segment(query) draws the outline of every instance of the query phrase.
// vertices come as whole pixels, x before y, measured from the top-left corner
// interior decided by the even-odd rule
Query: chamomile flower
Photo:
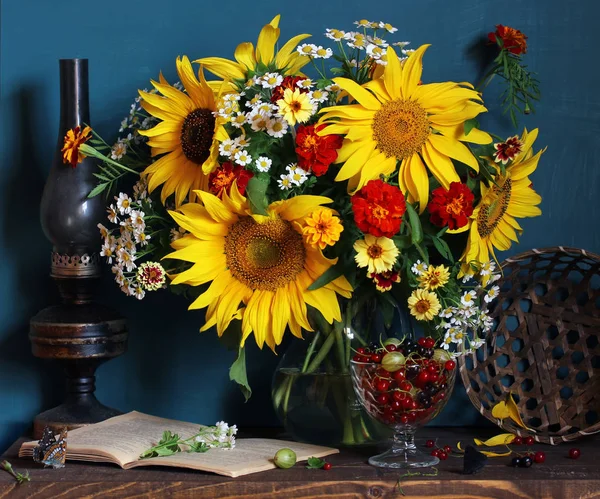
[[[148,189],[147,191],[148,185],[145,177],[141,179],[135,183],[133,187],[133,198],[137,201],[147,199],[148,195]]]
[[[332,83],[324,88],[325,91],[337,93],[341,91],[341,87],[337,84],[336,83]]]
[[[380,47],[387,47],[390,45],[384,39],[375,36],[373,37],[367,36],[367,41],[371,44],[373,44]]]
[[[280,138],[284,136],[287,132],[289,127],[288,123],[284,120],[280,118],[273,118],[267,120],[267,126],[266,130],[269,135],[276,138]]]
[[[478,349],[484,345],[485,344],[485,340],[479,338],[475,338],[471,340],[470,341],[470,345],[472,349]]]
[[[130,273],[136,266],[135,262],[136,256],[130,253],[123,247],[117,251],[117,263],[121,265],[127,269]]]
[[[173,242],[179,239],[184,236],[187,232],[186,230],[181,227],[177,228],[172,228],[170,231],[170,241]]]
[[[327,59],[333,56],[333,52],[331,48],[325,48],[321,46],[318,46],[312,55],[315,58]]]
[[[136,232],[134,238],[135,236],[135,242],[141,245],[142,246],[147,246],[149,243],[150,238],[151,240],[151,236],[146,234],[145,232]]]
[[[308,172],[299,167],[297,167],[292,171],[290,171],[289,175],[290,175],[292,182],[294,185],[299,186],[303,184],[308,178]]]
[[[428,264],[417,259],[417,263],[416,261],[411,268],[411,270],[415,275],[419,276],[423,274],[428,268]]]
[[[121,291],[127,295],[128,296],[133,296],[135,292],[135,290],[132,284],[129,280],[126,279],[121,287]]]
[[[234,156],[235,163],[240,164],[238,165],[245,166],[252,162],[252,157],[244,150],[239,150],[241,151],[236,152]]]
[[[101,250],[100,255],[106,258],[106,259],[109,264],[113,262],[113,257],[115,257],[115,250],[114,246],[112,246],[107,242],[105,242],[102,246]]]
[[[246,102],[245,105],[247,107],[253,108],[254,106],[262,104],[262,102],[260,98],[261,97],[260,94],[257,94],[251,99]]]
[[[138,300],[142,300],[145,296],[146,292],[144,290],[141,286],[138,286],[134,288],[134,295]]]
[[[98,230],[99,229],[102,239],[104,239],[108,238],[109,234],[109,232],[108,230],[103,224],[99,223],[97,225]]]
[[[479,268],[479,273],[483,276],[489,275],[495,270],[496,266],[495,262],[491,259],[490,261],[482,263],[480,269]]]
[[[112,203],[107,209],[108,219],[110,222],[114,223],[118,223],[118,217],[117,212],[115,207]]]
[[[272,164],[272,160],[270,158],[263,156],[259,156],[255,161],[255,165],[257,169],[261,172],[268,172],[270,169]]]
[[[132,199],[126,194],[121,192],[118,197],[115,197],[118,210],[121,215],[129,214],[131,211],[131,205]]]
[[[461,303],[466,307],[472,307],[475,305],[476,293],[476,292],[472,290],[470,291],[465,292],[461,298]]]
[[[366,50],[367,54],[373,59],[377,60],[380,59],[383,55],[387,55],[385,49],[374,44],[371,43],[367,45]]]
[[[368,28],[373,24],[372,22],[365,19],[362,19],[358,21],[354,21],[353,25],[354,24],[359,27]]]
[[[289,175],[281,174],[279,180],[277,180],[280,189],[283,190],[287,190],[291,189],[293,185],[291,176]]]
[[[320,103],[325,102],[328,98],[329,94],[326,90],[315,89],[315,90],[309,93],[310,99],[314,101],[315,102]]]
[[[388,23],[380,22],[379,23],[378,27],[381,29],[384,29],[390,33],[394,33],[399,30]]]
[[[305,43],[297,47],[297,52],[302,55],[306,56],[313,57],[318,47],[315,44],[311,44]]]
[[[499,296],[500,287],[496,286],[492,286],[487,292],[484,296],[484,302],[489,303]]]
[[[340,42],[344,40],[348,39],[348,34],[345,32],[341,30],[333,29],[326,29],[325,36],[330,39]]]
[[[360,50],[365,50],[367,43],[367,39],[362,33],[352,32],[351,31],[347,44],[350,48],[354,48]]]
[[[244,148],[248,146],[250,144],[251,140],[250,138],[244,135],[240,136],[239,136],[234,139],[234,143],[237,148]]]
[[[134,229],[134,232],[140,231],[144,230],[146,225],[144,220],[145,214],[142,210],[132,210],[130,216],[131,221],[131,225]]]
[[[225,139],[219,146],[219,154],[225,157],[231,157],[233,151],[236,147],[234,141],[231,139]]]
[[[312,88],[314,84],[310,78],[306,78],[304,79],[300,80],[295,84],[301,89],[308,89]]]
[[[441,317],[444,318],[450,318],[455,314],[456,310],[454,307],[448,307],[444,309],[439,313],[440,318]]]
[[[447,332],[443,339],[441,346],[444,350],[449,350],[449,349],[453,342],[453,337]]]
[[[280,85],[283,81],[283,76],[278,73],[267,73],[260,79],[260,83],[263,88],[268,88],[272,89]]]
[[[392,43],[393,46],[397,46],[401,49],[402,49],[411,43],[408,41],[398,41],[400,42],[396,42]]]
[[[231,117],[230,122],[231,125],[236,128],[241,128],[247,121],[247,115],[241,112],[237,112],[234,116]]]

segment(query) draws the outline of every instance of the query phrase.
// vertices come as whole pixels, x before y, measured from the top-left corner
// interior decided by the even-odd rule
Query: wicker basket
[[[497,325],[496,331],[478,351],[459,360],[460,372],[469,398],[480,413],[507,431],[522,435],[530,435],[540,442],[556,444],[600,431],[600,256],[579,249],[556,247],[525,252],[502,262],[503,278],[498,282],[501,292],[499,299],[493,303],[490,312]],[[533,432],[521,428],[508,419],[500,421],[491,416],[491,409],[495,404],[506,399],[509,392],[513,394],[525,423]]]

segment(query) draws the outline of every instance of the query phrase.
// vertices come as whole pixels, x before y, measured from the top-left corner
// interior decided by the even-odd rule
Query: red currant
[[[360,354],[364,354],[365,352],[365,348],[363,347],[358,347],[357,349],[357,353]]]
[[[429,380],[429,373],[426,371],[421,371],[417,377],[416,384],[419,386],[424,386]]]
[[[535,439],[531,436],[528,436],[523,440],[525,444],[526,445],[530,446],[534,444],[535,443]]]
[[[371,354],[370,360],[375,363],[381,363],[382,357],[382,355],[377,353],[372,353],[374,354]]]
[[[431,455],[435,457],[439,457],[439,455],[440,451],[438,449],[434,449],[431,453]]]
[[[406,381],[402,381],[399,386],[399,388],[403,391],[408,392],[412,389],[412,385],[410,382]]]
[[[385,347],[388,352],[392,352],[397,351],[397,349],[396,345],[390,344]]]
[[[396,412],[401,410],[403,406],[402,402],[397,400],[393,400],[390,405],[391,409]]]
[[[323,470],[328,471],[332,468],[332,467],[331,463],[326,462],[323,466]]]
[[[398,383],[400,383],[406,379],[406,372],[404,368],[401,368],[393,374],[393,376],[394,380]]]
[[[410,410],[412,407],[412,403],[413,401],[411,397],[407,396],[404,400],[401,401],[402,407],[407,410]]]
[[[450,371],[454,370],[456,366],[456,364],[453,360],[450,360],[446,361],[444,366],[445,368],[445,370]]]
[[[425,346],[427,348],[433,348],[435,345],[435,341],[433,338],[429,337],[425,339],[427,340],[426,341]]]
[[[355,362],[361,362],[362,356],[357,354],[358,355],[354,355],[352,360]]]
[[[401,401],[405,399],[406,399],[407,395],[406,393],[399,391],[394,391],[392,394],[393,399],[396,401]]]
[[[440,460],[445,460],[449,457],[448,456],[446,452],[440,451],[438,456]]]
[[[431,364],[427,366],[426,371],[431,374],[437,374],[438,370],[437,366],[435,364]]]
[[[423,346],[427,346],[425,345],[426,339],[422,337],[417,340],[418,345]]]
[[[427,440],[425,444],[426,447],[429,448],[433,448],[435,444],[436,443],[432,440]]]
[[[400,422],[403,424],[407,424],[409,421],[409,419],[407,415],[402,415],[400,418]]]
[[[452,450],[451,446],[447,445],[445,446],[444,447],[444,451],[448,454],[449,454],[453,451]]]
[[[429,379],[430,382],[434,384],[436,384],[439,380],[439,375],[436,373],[432,373],[434,374],[430,374]]]
[[[386,405],[389,401],[389,397],[388,394],[384,393],[377,395],[376,400],[377,402],[382,405]]]
[[[523,444],[523,440],[522,437],[516,435],[512,442],[513,445],[521,445]]]
[[[384,392],[388,390],[390,386],[390,382],[387,380],[381,379],[377,381],[375,386],[376,390],[380,392]]]
[[[534,454],[534,458],[533,458],[535,463],[544,463],[546,458],[545,454],[546,453],[539,451]]]
[[[579,458],[581,453],[579,449],[575,448],[573,448],[569,450],[569,457],[572,459],[577,459]]]

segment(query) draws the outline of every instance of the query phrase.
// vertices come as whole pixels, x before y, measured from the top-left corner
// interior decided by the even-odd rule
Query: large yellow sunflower
[[[452,82],[420,84],[422,69],[422,56],[429,45],[422,45],[402,65],[392,47],[387,48],[387,63],[382,76],[361,86],[349,79],[336,77],[334,81],[358,103],[325,108],[320,122],[328,124],[321,134],[341,134],[345,137],[336,162],[343,164],[335,180],[340,181],[349,179],[349,189],[361,188],[367,181],[393,173],[400,162],[398,179],[401,189],[409,193],[410,202],[419,201],[421,212],[426,208],[429,194],[429,171],[445,189],[453,182],[461,181],[450,158],[460,161],[478,172],[478,162],[463,142],[482,144],[491,142],[491,136],[475,128],[465,136],[464,122],[485,111],[480,96],[469,84]]]
[[[283,74],[296,75],[302,67],[309,62],[309,57],[301,56],[296,50],[297,45],[303,40],[311,36],[307,34],[300,34],[287,41],[276,54],[275,47],[280,35],[279,22],[281,15],[277,15],[272,21],[261,29],[258,38],[256,48],[249,42],[244,42],[238,45],[235,51],[234,56],[237,62],[222,58],[214,57],[203,58],[193,61],[203,65],[208,71],[225,80],[246,80],[249,71],[256,71],[257,64],[261,63],[273,70],[277,70]]]
[[[301,329],[312,330],[307,319],[307,304],[318,309],[329,323],[341,320],[337,294],[347,298],[351,296],[352,288],[343,276],[316,290],[309,291],[308,287],[337,261],[324,258],[320,249],[312,247],[304,241],[301,232],[302,220],[331,199],[325,197],[302,195],[271,204],[266,216],[251,214],[247,199],[241,195],[234,182],[230,194],[223,193],[222,200],[207,192],[197,191],[200,203],[189,203],[182,206],[179,212],[169,212],[175,221],[191,233],[171,244],[176,251],[166,257],[193,263],[192,267],[173,278],[172,284],[185,283],[194,286],[211,282],[210,287],[190,305],[189,309],[199,309],[207,307],[206,322],[201,331],[216,325],[218,336],[222,335],[233,319],[242,319],[242,346],[252,332],[259,347],[265,343],[273,350],[281,341],[287,326],[296,337],[301,337]]]
[[[174,193],[176,206],[181,205],[189,193],[191,202],[195,199],[194,190],[200,189],[205,190],[208,186],[208,174],[217,166],[218,150],[218,141],[228,139],[227,133],[213,113],[216,109],[213,92],[204,79],[202,69],[198,72],[199,80],[195,76],[189,58],[185,57],[176,60],[178,75],[185,88],[185,93],[173,87],[160,74],[160,82],[151,81],[161,95],[139,91],[142,100],[141,105],[150,114],[162,121],[150,130],[140,130],[140,134],[149,137],[152,156],[162,156],[146,168],[143,174],[148,175],[148,186],[150,193],[162,183],[161,200],[164,205],[166,198]]]
[[[541,202],[541,197],[533,190],[529,175],[534,172],[544,150],[540,150],[534,155],[532,149],[533,144],[538,134],[538,129],[529,132],[525,129],[521,137],[522,150],[506,168],[504,175],[497,165],[496,185],[489,186],[481,182],[481,199],[478,205],[474,210],[468,225],[455,231],[449,231],[454,233],[469,230],[469,235],[466,248],[461,258],[463,264],[463,271],[467,271],[469,264],[475,262],[481,264],[487,262],[492,258],[496,259],[494,249],[503,251],[509,249],[513,241],[518,242],[517,235],[522,233],[522,229],[516,218],[534,217],[541,215],[541,210],[537,207]],[[493,164],[491,157],[489,161]]]

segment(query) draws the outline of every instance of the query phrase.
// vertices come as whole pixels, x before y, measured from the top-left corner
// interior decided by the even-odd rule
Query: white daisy
[[[425,262],[421,262],[420,260],[416,260],[418,261],[412,265],[411,270],[415,275],[419,276],[421,275],[427,270],[428,266]]]
[[[130,254],[124,247],[119,249],[117,253],[117,262],[127,269],[130,273],[136,267],[135,260],[136,259],[135,255]]]
[[[257,168],[260,172],[268,172],[270,169],[272,164],[272,160],[267,157],[261,156],[256,160],[255,159],[255,164]]]
[[[129,214],[131,211],[131,205],[132,199],[126,194],[121,192],[118,197],[119,198],[115,197],[118,210],[121,215]]]
[[[237,112],[230,120],[231,125],[236,128],[240,128],[247,122],[247,118],[246,114],[239,112]]]
[[[98,230],[99,229],[102,239],[107,239],[109,235],[109,231],[108,230],[103,224],[99,223],[97,225]]]
[[[381,29],[384,29],[390,33],[394,33],[399,30],[388,23],[379,22],[379,26],[377,26]]]
[[[348,38],[348,34],[345,32],[341,30],[333,29],[326,29],[325,36],[328,38],[339,42]]]
[[[312,80],[310,78],[306,78],[306,79],[299,80],[296,84],[299,88],[304,89],[308,89],[312,88],[313,84]]]
[[[134,292],[135,297],[139,300],[141,300],[145,297],[145,293],[144,289],[140,286],[136,286],[138,287],[135,287]]]
[[[108,216],[108,220],[113,223],[118,223],[118,218],[116,209],[112,203],[107,209]]]
[[[265,88],[274,88],[282,84],[283,78],[282,74],[276,73],[266,73],[260,80],[260,84]]]
[[[291,189],[293,185],[292,182],[291,176],[282,174],[277,182],[281,190],[287,190]]]
[[[235,147],[234,141],[231,139],[225,139],[219,146],[219,154],[225,157],[231,157],[232,151]]]
[[[472,290],[470,291],[465,292],[461,298],[461,303],[466,307],[472,307],[475,305],[476,293],[476,292]]]
[[[181,227],[177,228],[174,228],[170,230],[170,241],[173,242],[179,239],[184,236],[187,232],[186,230]]]
[[[368,36],[367,39],[369,43],[376,45],[380,47],[388,47],[389,45],[385,40],[379,37],[372,37]]]
[[[374,23],[365,19],[361,19],[363,20],[355,21],[352,23],[359,27],[368,28]]]
[[[280,118],[271,118],[273,119],[268,119],[267,124],[267,133],[271,136],[276,138],[280,138],[284,136],[287,132],[289,125],[284,119]]]
[[[392,43],[393,46],[397,46],[401,48],[402,49],[406,46],[410,44],[410,42],[408,41],[398,41],[400,42],[396,42]]]
[[[488,275],[492,273],[495,270],[496,266],[495,262],[491,259],[490,261],[482,263],[479,271],[482,276]]]
[[[484,296],[484,302],[489,303],[499,296],[500,287],[496,286],[492,286]]]
[[[112,263],[113,257],[115,256],[114,249],[111,245],[106,242],[102,245],[102,248],[100,254],[100,255],[106,258],[108,263]]]
[[[139,232],[135,233],[135,242],[141,245],[142,246],[147,246],[151,237],[151,236],[145,234],[145,232]]]
[[[320,103],[321,103],[327,100],[329,93],[326,91],[318,89],[315,90],[309,93],[309,98],[315,102]]]
[[[268,129],[270,119],[269,115],[260,113],[251,114],[251,126],[252,130],[256,132],[262,131]]]
[[[235,163],[240,164],[238,165],[245,166],[252,162],[252,157],[244,150],[239,150],[241,151],[236,152],[234,157]]]
[[[317,49],[317,45],[305,43],[297,47],[297,52],[302,55],[312,57]]]
[[[313,57],[318,58],[327,59],[333,56],[333,52],[331,48],[325,48],[321,46],[318,46],[313,53]]]

